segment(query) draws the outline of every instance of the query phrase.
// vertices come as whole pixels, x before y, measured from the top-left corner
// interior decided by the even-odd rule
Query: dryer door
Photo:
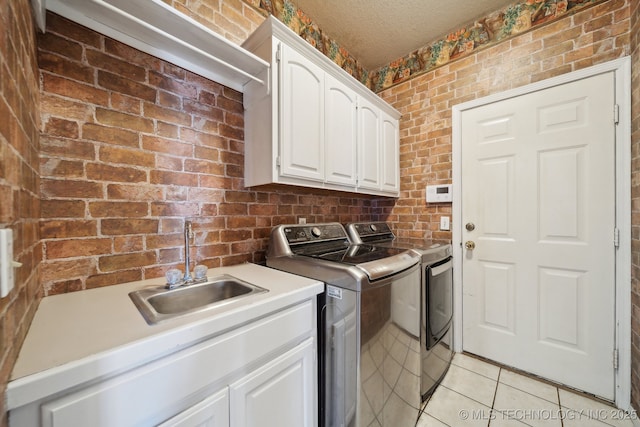
[[[452,321],[453,309],[453,285],[452,258],[450,257],[440,262],[432,265],[426,268],[426,302],[425,300],[427,323],[427,334],[426,345],[428,350],[436,344],[447,331]]]

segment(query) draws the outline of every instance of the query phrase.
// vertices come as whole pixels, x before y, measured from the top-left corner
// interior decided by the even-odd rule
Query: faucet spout
[[[184,252],[185,250],[185,271],[183,281],[185,284],[190,283],[193,281],[190,271],[190,256],[189,239],[193,237],[192,225],[191,221],[185,221],[184,237],[185,243]]]

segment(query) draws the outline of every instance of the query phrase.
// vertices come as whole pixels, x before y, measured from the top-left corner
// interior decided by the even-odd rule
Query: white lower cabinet
[[[229,398],[228,387],[225,388],[188,409],[167,421],[159,425],[159,427],[225,427],[229,426]]]
[[[310,338],[298,346],[268,363],[162,424],[158,427],[311,427],[316,425],[317,404],[315,398],[315,348],[313,339]]]
[[[10,411],[9,427],[78,427],[170,426],[259,426],[263,427],[312,426],[317,425],[316,329],[315,324],[316,306],[313,298],[295,305],[140,366],[126,367],[126,361],[116,358],[111,362],[119,364],[123,373],[107,378],[99,378],[67,391],[63,391]]]
[[[230,385],[230,409],[231,427],[311,427],[316,425],[317,404],[312,392],[315,385],[315,349],[311,338],[296,348],[277,358],[238,381]]]

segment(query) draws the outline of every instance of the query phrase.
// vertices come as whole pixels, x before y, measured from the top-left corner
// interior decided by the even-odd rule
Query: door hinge
[[[614,245],[617,249],[619,247],[620,241],[620,230],[617,228],[615,228],[614,231]]]
[[[280,167],[281,163],[280,156],[277,156],[276,159],[276,166],[279,167]]]
[[[617,370],[619,365],[619,353],[618,349],[614,349],[613,352],[613,366],[614,370]]]
[[[276,60],[276,62],[280,62],[281,58],[281,44],[278,44],[278,45],[275,56]]]
[[[614,104],[614,124],[619,124],[619,119],[620,111],[619,106],[618,104]]]

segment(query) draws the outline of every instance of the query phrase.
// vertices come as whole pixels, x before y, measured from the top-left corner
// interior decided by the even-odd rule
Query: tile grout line
[[[488,376],[478,372],[474,371],[469,368],[462,366],[452,362],[452,365],[454,365],[459,368],[472,373],[483,377],[492,380],[494,380],[494,378]],[[502,367],[497,365],[492,365],[490,366],[494,366],[500,370],[502,369]],[[490,365],[489,363],[483,362],[483,363]]]
[[[560,388],[556,387],[557,402],[558,404],[559,412],[558,412],[560,416],[561,427],[564,427],[564,422],[563,411],[562,406],[560,402],[559,389]]]
[[[493,414],[494,409],[496,400],[498,387],[500,382],[500,378],[502,373],[502,367],[499,367],[498,375],[496,381],[496,385],[490,411],[491,411],[490,414]],[[491,425],[491,416],[488,425],[488,427],[492,426]]]

